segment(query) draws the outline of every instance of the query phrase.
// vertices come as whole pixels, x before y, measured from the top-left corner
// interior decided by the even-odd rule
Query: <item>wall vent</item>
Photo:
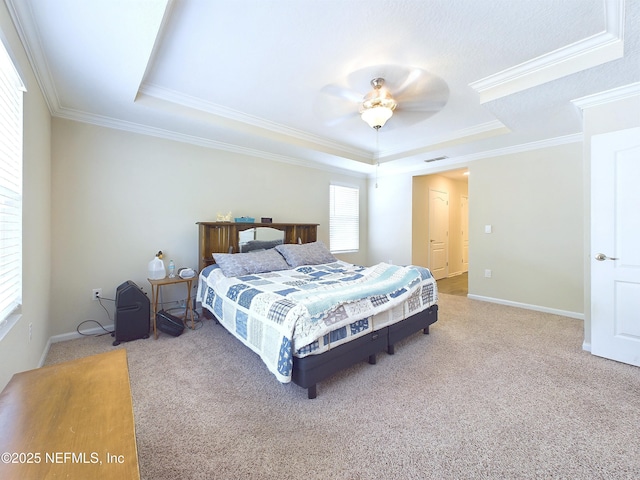
[[[425,163],[427,163],[444,160],[450,158],[447,156],[440,156],[433,158],[424,160]]]

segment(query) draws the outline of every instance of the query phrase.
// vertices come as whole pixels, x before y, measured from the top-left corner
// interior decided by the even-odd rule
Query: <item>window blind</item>
[[[0,327],[4,324],[7,318],[21,305],[22,299],[22,155],[23,133],[23,98],[24,86],[4,46],[0,42]]]
[[[330,251],[336,253],[354,251],[359,249],[359,188],[336,185],[330,185]]]

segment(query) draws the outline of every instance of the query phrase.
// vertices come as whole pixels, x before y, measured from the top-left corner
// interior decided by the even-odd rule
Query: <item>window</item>
[[[19,309],[22,301],[22,156],[23,134],[23,98],[24,86],[4,46],[0,42],[0,329],[6,326],[11,315]]]
[[[359,248],[359,188],[336,185],[330,185],[330,249],[333,253],[357,251]]]

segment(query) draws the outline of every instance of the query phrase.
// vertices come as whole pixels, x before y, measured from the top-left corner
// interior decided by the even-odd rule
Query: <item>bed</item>
[[[282,243],[275,241],[273,247],[248,253],[232,253],[233,248],[205,245],[201,236],[201,249],[224,249],[227,253],[213,251],[205,258],[206,250],[202,251],[197,297],[206,315],[213,318],[245,345],[260,356],[270,372],[282,383],[292,382],[306,389],[310,399],[317,397],[317,384],[340,370],[364,360],[375,365],[378,352],[385,351],[393,355],[396,342],[419,331],[428,334],[430,325],[437,321],[437,286],[429,270],[423,267],[390,265],[383,263],[369,267],[353,265],[336,259],[323,244],[315,239],[315,232],[310,230],[305,242],[287,242],[286,233]]]

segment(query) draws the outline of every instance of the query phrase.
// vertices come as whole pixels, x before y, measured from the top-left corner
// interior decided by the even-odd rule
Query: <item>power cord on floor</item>
[[[107,330],[99,321],[91,319],[83,321],[79,324],[76,328],[77,333],[83,336],[98,337],[109,334],[112,335],[116,332]],[[81,326],[86,323],[90,323],[91,322],[98,324],[102,329],[105,333],[94,334],[90,334],[84,333],[80,331]],[[102,297],[98,297],[97,299],[100,305],[104,310],[110,322],[112,321],[110,314],[106,307],[103,305],[102,300],[107,300],[116,302],[115,300]]]
[[[115,332],[107,330],[101,323],[96,320],[90,320],[86,320],[82,322],[78,325],[76,329],[77,333],[83,336],[96,337],[98,337],[103,336],[109,334],[111,335]],[[81,326],[86,323],[90,323],[91,322],[98,324],[102,329],[103,329],[105,333],[93,334],[84,333],[80,331]]]

